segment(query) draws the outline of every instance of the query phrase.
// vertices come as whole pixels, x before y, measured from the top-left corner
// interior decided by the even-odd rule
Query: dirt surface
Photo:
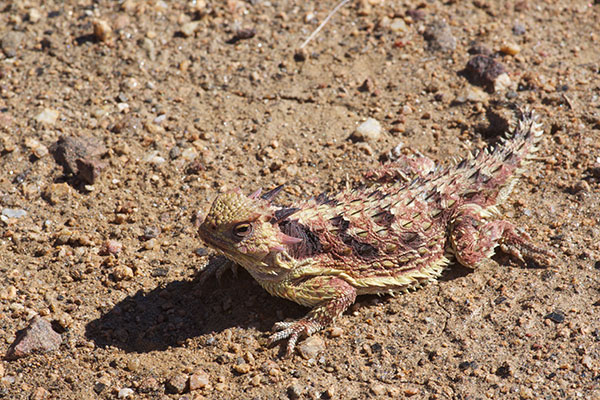
[[[18,333],[40,314],[63,339],[57,350],[0,362],[0,399],[85,399],[89,398],[190,399],[212,398],[295,399],[390,397],[420,399],[600,399],[600,36],[600,3],[588,0],[524,1],[369,1],[348,3],[300,54],[296,50],[336,4],[331,1],[95,1],[0,2],[0,354],[6,354]],[[398,297],[363,297],[330,329],[315,335],[305,354],[283,359],[281,346],[267,347],[266,339],[274,322],[300,317],[308,310],[265,293],[245,271],[200,285],[197,277],[211,257],[195,234],[196,213],[207,208],[217,192],[238,187],[246,193],[287,183],[281,203],[357,184],[364,172],[394,154],[419,152],[447,164],[450,158],[497,141],[514,116],[513,104],[532,107],[540,114],[546,134],[539,151],[504,208],[506,218],[525,228],[536,241],[553,249],[559,256],[550,267],[521,266],[502,256],[473,272],[454,265],[439,283]],[[358,141],[348,139],[368,116],[381,122],[382,133]],[[467,64],[477,54],[489,57]]]

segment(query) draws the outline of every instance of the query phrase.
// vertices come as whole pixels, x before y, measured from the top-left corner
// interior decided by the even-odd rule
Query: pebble
[[[180,30],[182,34],[186,37],[190,37],[194,35],[199,26],[200,22],[198,21],[191,21],[193,22],[188,22],[182,25],[181,26]]]
[[[515,22],[512,28],[513,34],[516,35],[522,35],[526,33],[526,27],[521,23],[517,21],[518,22]]]
[[[507,73],[501,73],[494,81],[494,90],[497,92],[502,92],[506,91],[512,87],[513,85],[512,81],[510,77]]]
[[[404,20],[400,18],[394,18],[389,26],[390,30],[396,33],[405,33],[408,29],[408,28]]]
[[[289,398],[289,399],[294,400],[299,399],[302,395],[303,392],[302,387],[298,382],[295,382],[287,388],[287,394]]]
[[[4,366],[2,362],[0,362],[0,378],[4,377],[5,371]]]
[[[381,136],[382,127],[379,121],[373,118],[368,118],[367,120],[358,126],[352,136],[353,139],[357,141],[374,141],[378,140]]]
[[[438,20],[429,25],[424,32],[424,37],[428,44],[428,49],[432,51],[451,52],[455,50],[457,41],[455,37],[453,36],[450,28],[446,22],[442,20]]]
[[[371,385],[370,389],[373,394],[377,396],[381,396],[385,395],[387,391],[385,386],[382,384],[377,383],[372,385]]]
[[[587,356],[583,356],[581,360],[582,365],[583,365],[590,370],[593,370],[593,366],[594,367],[592,358],[590,356],[586,355]],[[1,377],[1,373],[0,375]]]
[[[47,399],[50,395],[50,393],[44,388],[40,386],[34,390],[29,398],[31,400],[42,400]]]
[[[48,108],[46,108],[40,112],[35,118],[37,122],[50,125],[54,125],[59,116],[59,112],[56,110]]]
[[[142,393],[146,393],[157,392],[160,390],[160,385],[157,379],[153,377],[147,377],[141,381],[138,387],[138,391]]]
[[[339,337],[342,336],[343,332],[343,329],[339,327],[332,327],[330,330],[330,337],[333,338]]]
[[[42,17],[42,15],[39,10],[35,8],[31,8],[28,12],[27,15],[28,21],[34,24],[40,21]]]
[[[123,244],[115,240],[110,239],[105,242],[103,246],[103,251],[101,251],[105,254],[111,254],[115,255],[121,252],[123,248]]]
[[[237,373],[242,374],[246,374],[252,370],[250,369],[252,369],[250,364],[244,362],[244,363],[234,365],[233,368]]]
[[[113,277],[118,281],[126,280],[130,280],[134,278],[134,273],[132,269],[128,266],[122,265],[117,265],[113,270]]]
[[[116,396],[120,399],[125,399],[133,397],[134,393],[134,390],[130,388],[123,388],[118,391],[118,396]]]
[[[476,55],[468,61],[465,70],[468,79],[474,83],[489,86],[493,85],[497,78],[502,74],[507,72],[504,65],[492,58],[484,55]]]
[[[93,32],[94,36],[98,41],[102,42],[106,42],[110,40],[112,36],[113,32],[112,28],[110,26],[107,22],[103,20],[98,19],[93,21],[92,26],[93,24]]]
[[[178,394],[183,394],[187,386],[188,380],[188,376],[183,374],[177,374],[167,381],[166,386],[167,391],[171,393]]]
[[[306,339],[299,344],[298,349],[301,356],[306,359],[316,358],[317,355],[325,349],[325,344],[323,339],[319,336],[315,335],[316,336],[311,336]]]
[[[13,359],[21,358],[34,353],[41,352],[43,353],[57,350],[62,342],[62,336],[52,329],[51,323],[39,316],[35,316],[26,328],[19,333],[15,340],[10,346],[6,353],[6,359]]]
[[[565,318],[565,313],[560,310],[554,310],[545,316],[544,319],[548,319],[558,324],[564,322]]]
[[[513,56],[519,53],[521,50],[520,46],[515,43],[509,42],[504,44],[503,44],[500,49],[501,52],[505,54]]]
[[[470,87],[465,88],[464,92],[455,99],[459,103],[472,102],[474,103],[487,101],[489,96],[485,91],[478,87],[468,86]]]
[[[80,174],[80,167],[86,171],[79,177],[91,184],[104,165],[98,158],[109,151],[100,140],[90,136],[85,137],[61,136],[56,143],[51,146],[50,150],[53,154],[56,162],[64,168],[66,173]]]
[[[194,147],[189,147],[181,152],[181,156],[184,160],[188,161],[192,161],[197,158],[198,154]]]
[[[8,31],[2,38],[0,41],[0,47],[3,51],[7,58],[14,58],[17,54],[17,50],[20,46],[25,36],[24,33],[17,31]]]
[[[192,391],[204,388],[208,386],[210,381],[209,382],[209,377],[207,373],[201,370],[197,370],[189,377],[189,387],[190,391]]]
[[[146,162],[157,165],[163,164],[166,161],[165,158],[159,155],[161,153],[158,151],[152,151],[145,156],[143,160]]]
[[[1,214],[2,212],[2,215],[8,218],[13,218],[17,219],[27,215],[27,211],[22,209],[3,208]]]

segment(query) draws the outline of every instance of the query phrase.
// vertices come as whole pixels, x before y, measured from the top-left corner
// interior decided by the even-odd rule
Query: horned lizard
[[[199,228],[199,236],[207,245],[247,270],[259,284],[271,294],[285,298],[312,309],[304,318],[293,322],[278,322],[274,327],[275,332],[269,339],[271,343],[288,338],[287,353],[291,355],[300,336],[309,336],[330,324],[354,302],[357,295],[393,293],[417,288],[436,279],[453,259],[466,267],[474,268],[493,255],[496,247],[518,260],[528,259],[541,264],[548,264],[553,253],[531,243],[529,235],[519,230],[510,222],[499,219],[500,213],[497,207],[507,199],[523,168],[531,157],[543,132],[533,111],[523,111],[512,133],[497,146],[484,149],[451,166],[434,168],[434,163],[425,157],[413,158],[405,157],[368,175],[374,183],[361,188],[343,191],[332,196],[322,195],[285,207],[274,205],[273,200],[281,186],[261,195],[260,190],[248,196],[236,191],[219,194]]]

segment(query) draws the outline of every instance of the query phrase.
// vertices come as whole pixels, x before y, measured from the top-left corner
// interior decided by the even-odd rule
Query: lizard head
[[[204,220],[199,227],[199,236],[207,245],[249,270],[264,267],[268,256],[287,250],[287,246],[298,243],[301,239],[288,236],[279,230],[278,221],[279,208],[271,204],[271,200],[282,188],[278,187],[260,197],[260,190],[249,196],[247,196],[237,191],[233,191],[221,194],[214,200],[210,209]]]

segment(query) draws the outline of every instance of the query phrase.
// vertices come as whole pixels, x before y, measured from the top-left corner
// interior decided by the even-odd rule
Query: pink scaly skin
[[[311,308],[310,312],[298,321],[277,323],[274,328],[277,332],[270,336],[271,343],[288,338],[287,355],[292,354],[299,338],[311,335],[329,325],[353,303],[357,295],[402,292],[419,287],[438,278],[452,258],[467,267],[474,268],[493,255],[497,247],[520,261],[531,260],[539,264],[548,264],[553,255],[548,251],[532,244],[529,236],[509,222],[498,219],[500,212],[497,207],[507,199],[521,171],[526,165],[542,133],[541,127],[532,112],[524,112],[513,134],[498,147],[486,149],[448,168],[435,168],[432,161],[422,156],[414,158],[404,157],[365,176],[370,183],[364,188],[344,191],[330,197],[319,196],[283,208],[272,203],[281,186],[261,196],[259,190],[248,197],[237,191],[221,194],[215,199],[198,232],[201,239],[210,247],[244,268],[270,293]]]

